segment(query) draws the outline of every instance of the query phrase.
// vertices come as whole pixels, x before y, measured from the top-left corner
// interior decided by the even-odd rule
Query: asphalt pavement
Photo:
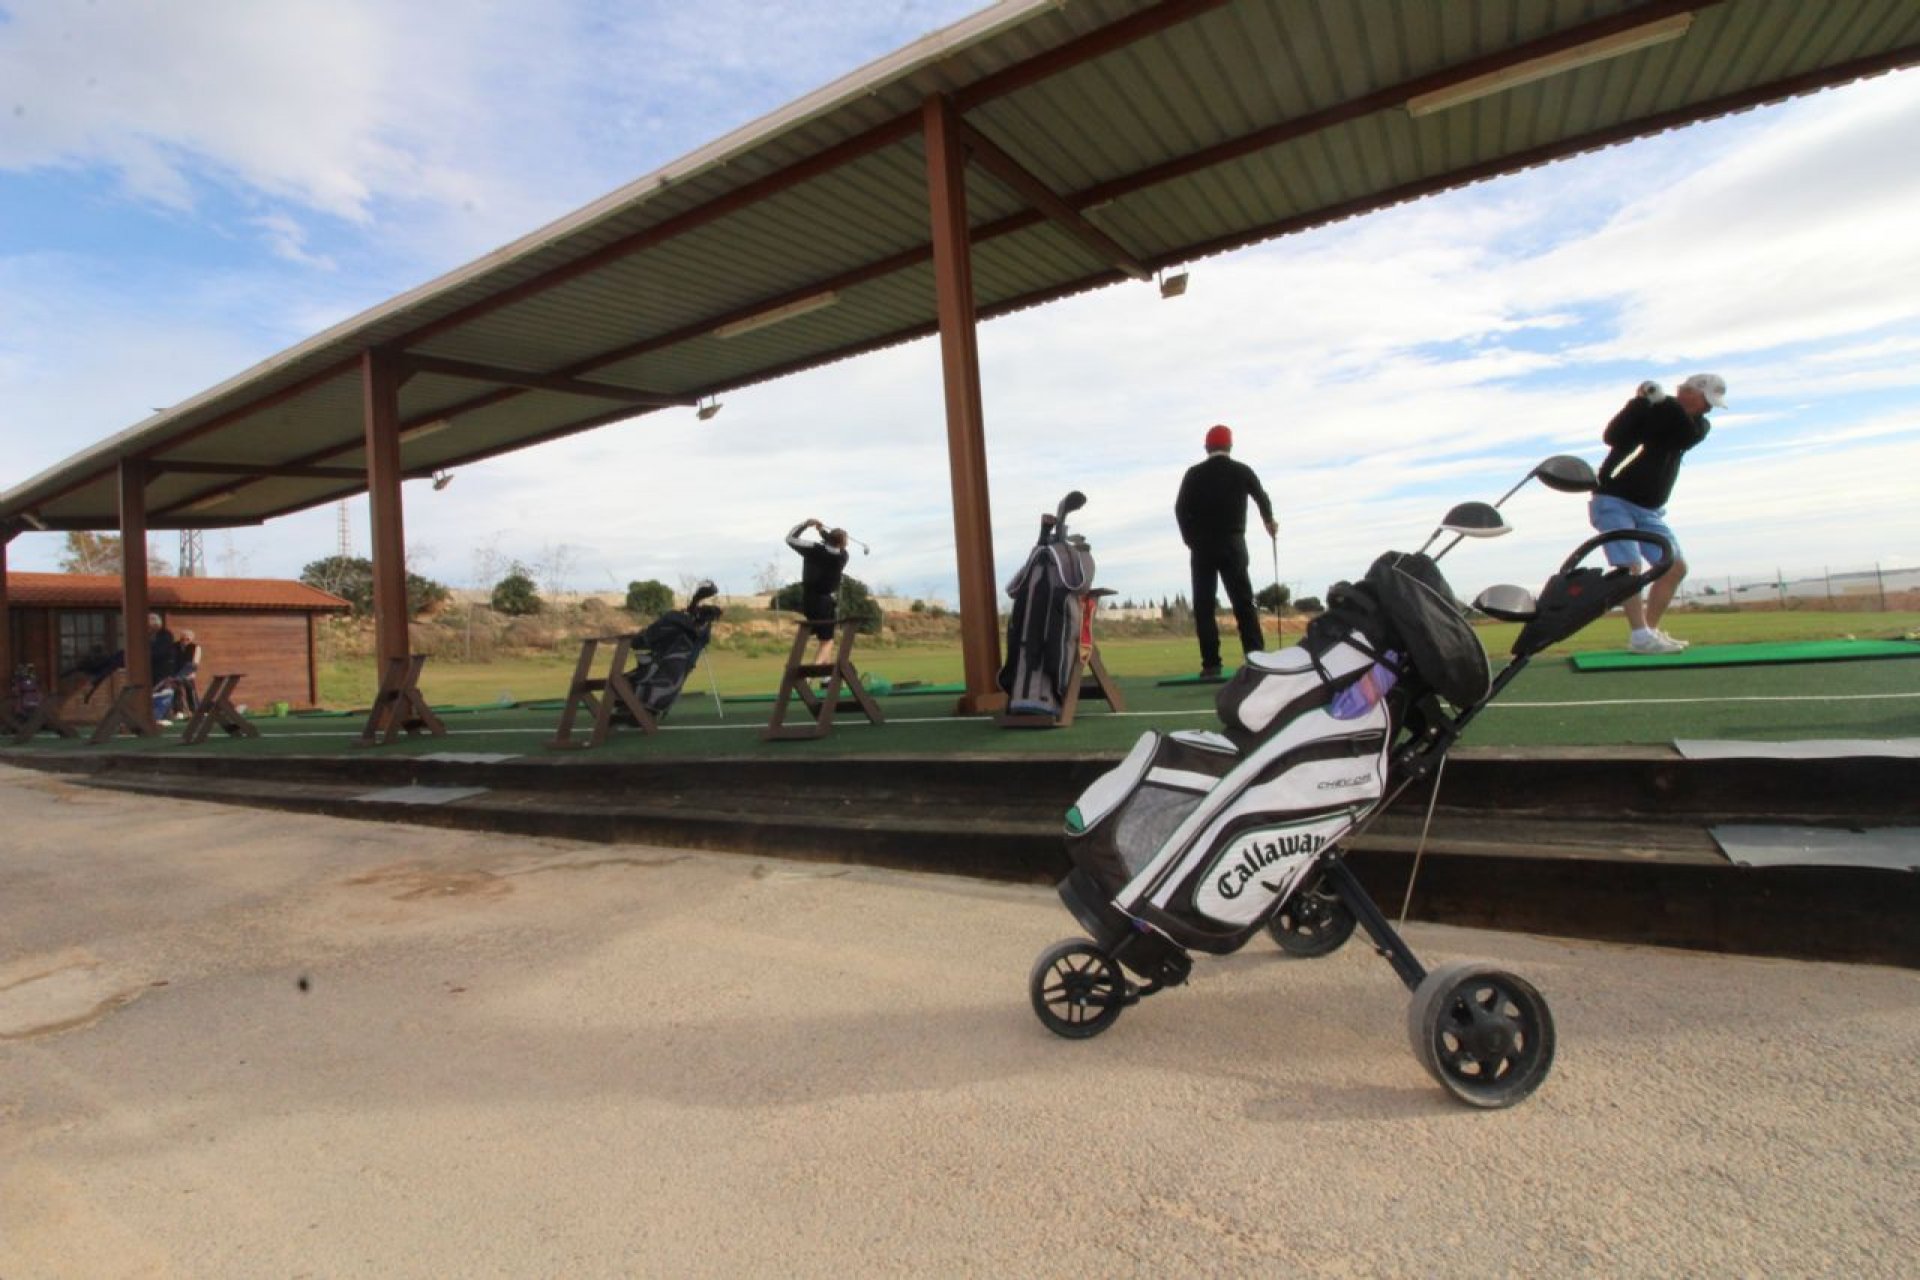
[[[1408,936],[1425,961],[1490,957],[1538,985],[1559,1020],[1559,1061],[1539,1094],[1507,1112],[1463,1108],[1427,1078],[1407,1047],[1405,989],[1362,943],[1320,961],[1286,960],[1261,940],[1231,958],[1198,958],[1193,983],[1131,1009],[1101,1038],[1075,1044],[1043,1031],[1026,1004],[1032,959],[1074,926],[1048,889],[815,862],[396,826],[120,794],[0,766],[0,1276],[1211,1275],[1725,1274],[1899,1276],[1919,1254],[1920,973],[1645,949],[1414,924]]]

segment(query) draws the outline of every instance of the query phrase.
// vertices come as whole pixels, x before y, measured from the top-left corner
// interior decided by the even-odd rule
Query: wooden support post
[[[216,725],[232,736],[255,738],[260,736],[257,728],[238,712],[231,699],[243,675],[239,674],[216,675],[195,708],[182,736],[183,745],[196,745],[206,740]]]
[[[410,655],[401,480],[398,395],[403,376],[396,353],[373,348],[362,355],[364,427],[371,529],[376,660],[383,677],[396,661],[405,664]]]
[[[994,580],[990,506],[970,255],[970,233],[965,189],[966,159],[959,115],[948,98],[932,94],[923,103],[923,135],[927,162],[934,270],[947,421],[957,560],[965,691],[958,708],[963,715],[999,709],[1006,701],[997,684],[1000,654],[996,584]]]
[[[851,696],[854,706],[874,725],[884,724],[884,717],[878,705],[866,691],[852,659],[859,623],[857,618],[836,619],[837,633],[833,662],[809,664],[803,661],[806,647],[811,640],[813,623],[803,620],[799,623],[769,723],[762,733],[762,740],[789,740],[822,738],[830,732],[843,693]],[[807,710],[809,722],[804,726],[787,726],[785,721],[790,701],[797,697]],[[813,678],[826,678],[825,688],[817,695],[810,684]]]
[[[123,592],[123,642],[127,685],[147,690],[153,686],[149,616],[147,525],[145,493],[146,464],[138,458],[126,458],[119,463],[119,508],[120,512]],[[157,733],[150,701],[128,709],[135,732],[144,735]],[[94,742],[103,740],[96,734]]]
[[[12,621],[7,580],[7,547],[16,533],[11,528],[0,524],[0,709],[9,708],[16,660],[12,646]]]

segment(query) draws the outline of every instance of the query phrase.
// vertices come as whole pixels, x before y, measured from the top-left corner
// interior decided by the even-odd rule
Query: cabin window
[[[57,657],[59,673],[70,673],[85,666],[94,667],[102,663],[121,647],[118,638],[118,612],[104,611],[62,611],[57,614]]]

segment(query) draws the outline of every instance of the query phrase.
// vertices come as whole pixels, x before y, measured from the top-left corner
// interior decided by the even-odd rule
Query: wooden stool
[[[1124,712],[1125,704],[1120,691],[1105,667],[1096,643],[1092,638],[1092,620],[1100,598],[1114,594],[1114,590],[1102,588],[1083,594],[1082,599],[1082,620],[1078,659],[1075,665],[1075,675],[1064,696],[1057,716],[1026,713],[1001,712],[995,718],[1000,728],[1015,729],[1069,727],[1073,722],[1079,701],[1084,697],[1106,700],[1113,712]]]
[[[183,745],[196,745],[207,740],[216,724],[231,736],[259,738],[259,730],[237,710],[230,699],[243,674],[215,675],[208,689],[198,699],[182,737]]]
[[[871,724],[884,724],[884,716],[863,685],[851,658],[860,619],[844,618],[833,620],[838,631],[833,662],[808,664],[802,661],[815,624],[800,620],[771,718],[761,736],[762,740],[820,739],[830,732],[843,688]],[[796,695],[805,706],[810,720],[805,726],[784,724],[790,700]],[[811,687],[810,680],[822,677],[828,681],[823,692],[816,694]]]
[[[130,683],[123,686],[89,738],[89,745],[99,745],[116,737],[123,731],[142,737],[158,736],[159,728],[153,723],[149,686]]]
[[[658,732],[658,721],[645,707],[625,670],[632,648],[632,636],[593,637],[583,641],[555,738],[546,744],[549,749],[582,749],[602,745],[611,733],[616,702],[631,714],[637,726],[648,736]],[[592,673],[598,648],[601,643],[613,643],[612,660],[606,677],[594,678]],[[575,741],[573,736],[576,713],[583,709],[591,716],[593,728],[587,742]]]
[[[80,679],[63,691],[47,693],[36,707],[25,711],[10,705],[0,719],[15,745],[27,743],[42,732],[51,732],[62,738],[77,738],[79,734],[75,726],[66,719],[66,704],[79,693],[85,682]]]
[[[417,685],[426,659],[425,655],[416,654],[407,659],[390,659],[357,746],[392,743],[403,729],[410,735],[426,732],[442,737],[446,732],[444,725],[429,707]]]

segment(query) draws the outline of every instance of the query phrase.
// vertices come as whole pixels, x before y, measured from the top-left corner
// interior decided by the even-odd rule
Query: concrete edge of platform
[[[1789,958],[1920,966],[1920,933],[1910,924],[1920,913],[1920,875],[1867,868],[1793,867],[1763,869],[1689,859],[1604,859],[1514,848],[1495,856],[1441,847],[1422,854],[1409,914],[1414,919],[1565,937]],[[578,803],[579,791],[509,792],[434,807],[364,800],[360,781],[299,784],[282,777],[269,786],[235,778],[213,788],[189,772],[86,770],[76,780],[113,789],[362,820],[609,843],[640,843],[1046,884],[1056,883],[1069,868],[1056,817],[975,815],[970,821],[936,820],[879,804],[857,812],[823,809],[819,816]],[[1378,827],[1349,854],[1349,862],[1389,914],[1398,914],[1415,861],[1411,839],[1378,836]]]

